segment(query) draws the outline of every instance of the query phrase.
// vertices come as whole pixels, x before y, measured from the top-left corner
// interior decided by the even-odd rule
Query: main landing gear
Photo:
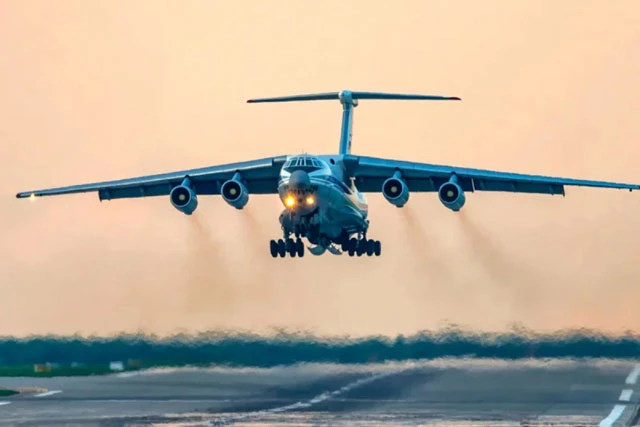
[[[359,257],[365,254],[368,256],[376,255],[374,256],[380,256],[381,252],[381,242],[376,240],[369,239],[363,238],[358,239],[352,238],[342,244],[342,251],[347,252],[350,257],[356,255]]]
[[[270,240],[270,252],[272,257],[275,258],[279,256],[284,258],[288,254],[292,257],[304,257],[304,244],[300,238],[296,238],[295,240],[291,238],[286,239]]]

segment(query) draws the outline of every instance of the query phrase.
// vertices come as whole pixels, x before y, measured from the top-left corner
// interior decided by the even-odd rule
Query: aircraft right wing
[[[411,192],[437,192],[440,187],[451,179],[452,175],[456,176],[458,184],[463,191],[487,191],[536,194],[565,194],[564,186],[573,186],[592,187],[633,190],[640,190],[640,185],[634,184],[533,175],[478,169],[421,163],[407,161],[352,155],[347,155],[344,160],[351,174],[355,179],[355,183],[358,189],[363,192],[381,192],[383,183],[395,173],[399,172]]]
[[[225,164],[194,169],[108,181],[20,192],[15,197],[22,198],[61,195],[90,192],[97,192],[100,200],[105,200],[159,196],[169,195],[173,188],[181,184],[185,177],[189,177],[194,192],[198,195],[221,195],[221,187],[224,182],[233,178],[236,172],[240,173],[243,182],[250,194],[277,194],[277,188],[280,169],[286,160],[286,156],[279,156],[242,162]]]

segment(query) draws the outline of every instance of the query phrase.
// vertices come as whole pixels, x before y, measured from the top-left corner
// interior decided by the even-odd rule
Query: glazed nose
[[[311,185],[310,179],[308,175],[305,171],[300,170],[296,170],[290,175],[289,184],[292,189],[309,189]]]

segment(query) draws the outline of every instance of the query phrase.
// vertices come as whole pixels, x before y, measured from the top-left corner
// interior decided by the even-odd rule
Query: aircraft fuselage
[[[326,247],[332,243],[342,244],[355,235],[365,234],[368,227],[368,206],[365,196],[357,190],[342,161],[342,155],[314,155],[302,154],[288,157],[280,172],[278,191],[280,199],[284,206],[280,221],[285,235],[294,234],[299,237],[306,237],[310,243]]]

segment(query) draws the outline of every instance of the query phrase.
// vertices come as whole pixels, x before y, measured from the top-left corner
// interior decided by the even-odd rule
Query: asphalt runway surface
[[[201,425],[292,426],[323,425],[376,426],[429,425],[464,426],[603,426],[638,425],[636,406],[640,403],[640,362],[596,360],[578,362],[561,360],[541,361],[497,361],[469,359],[353,366],[316,364],[264,369],[186,369],[168,369],[105,376],[54,378],[0,378],[0,387],[42,387],[38,390],[7,398],[0,398],[0,425],[31,426],[129,426],[139,425],[178,426]]]

